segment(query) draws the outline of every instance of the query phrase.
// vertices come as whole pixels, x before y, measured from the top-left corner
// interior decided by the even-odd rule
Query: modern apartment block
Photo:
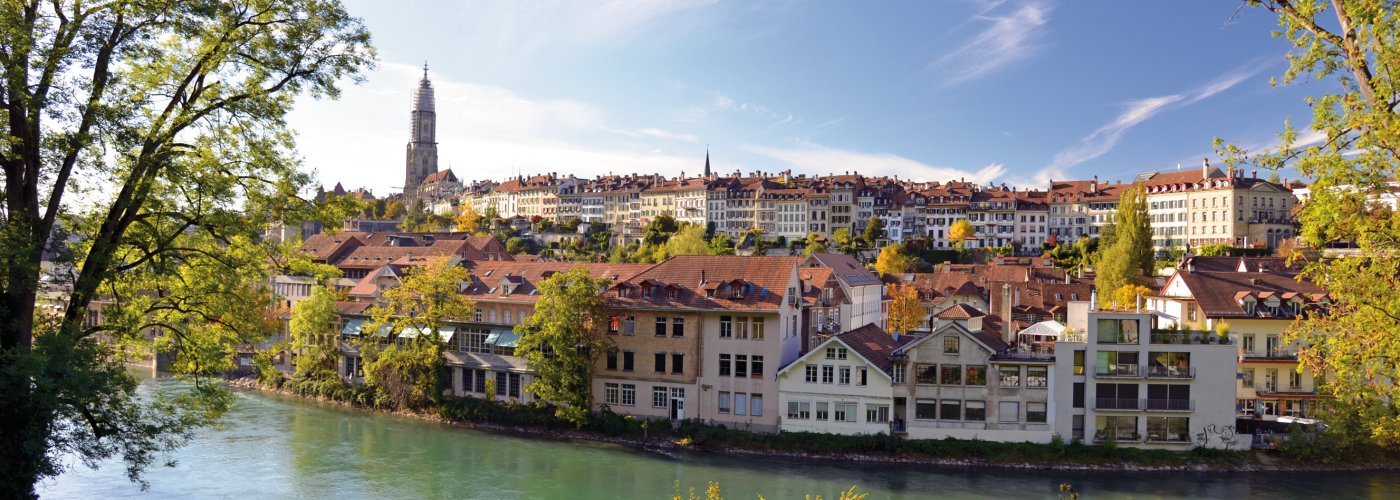
[[[1208,332],[1157,329],[1158,314],[1105,311],[1088,311],[1085,331],[1064,335],[1055,344],[1056,359],[1053,368],[1055,432],[1070,439],[1093,443],[1112,442],[1120,446],[1185,450],[1195,447],[1246,449],[1252,444],[1249,438],[1236,435],[1234,408],[1237,346]]]

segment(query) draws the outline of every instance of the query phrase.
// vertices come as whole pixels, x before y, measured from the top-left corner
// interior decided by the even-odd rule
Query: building
[[[893,391],[890,370],[892,366],[891,356],[898,343],[890,334],[878,326],[871,324],[829,338],[793,362],[778,370],[779,407],[785,409],[781,419],[781,431],[786,432],[815,432],[837,434],[892,434]]]
[[[1056,358],[1052,376],[1054,396],[1053,406],[1056,433],[1078,441],[1145,448],[1185,450],[1197,447],[1247,449],[1252,439],[1236,435],[1234,403],[1237,347],[1206,332],[1168,331],[1153,329],[1159,318],[1151,312],[1086,311],[1086,331],[1067,333],[1055,343]]]
[[[1225,172],[1210,167],[1208,161],[1204,161],[1201,169],[1165,173],[1153,171],[1138,175],[1139,181],[1146,190],[1155,248],[1161,251],[1174,247],[1226,244],[1239,247],[1276,248],[1278,243],[1295,235],[1291,210],[1296,201],[1291,190],[1278,184],[1257,178],[1257,169],[1250,178],[1232,168]]]
[[[423,76],[413,96],[411,111],[411,131],[410,140],[407,145],[404,187],[404,193],[416,198],[420,184],[430,175],[438,171],[437,144],[435,138],[435,128],[436,124],[434,94],[432,86],[427,74],[427,67],[425,63]]]
[[[843,254],[814,253],[803,258],[799,266],[799,278],[803,284],[803,293],[807,306],[804,310],[802,348],[804,352],[837,332],[847,332],[871,324],[885,328],[885,295],[884,284],[879,278],[851,257]]]

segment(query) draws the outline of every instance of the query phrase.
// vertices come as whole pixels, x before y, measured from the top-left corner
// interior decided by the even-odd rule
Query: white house
[[[838,434],[878,434],[891,432],[893,402],[890,355],[897,346],[897,340],[876,325],[866,325],[856,329],[830,338],[783,368],[778,373],[780,408],[785,411],[780,417],[780,429],[785,432],[816,432]]]

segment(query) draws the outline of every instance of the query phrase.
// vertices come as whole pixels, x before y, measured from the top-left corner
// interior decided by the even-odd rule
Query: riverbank
[[[1057,442],[1048,444],[996,442],[948,439],[940,440],[908,440],[890,436],[853,436],[806,433],[757,434],[688,422],[673,427],[667,420],[645,420],[604,411],[594,415],[581,427],[557,418],[550,408],[487,401],[475,398],[453,398],[428,411],[392,410],[268,386],[250,378],[230,380],[233,387],[267,392],[501,434],[564,441],[585,441],[607,443],[667,454],[693,453],[838,462],[891,463],[949,468],[977,468],[1095,472],[1292,472],[1400,470],[1400,461],[1393,456],[1341,457],[1331,462],[1309,462],[1286,459],[1271,451],[1198,450],[1179,452]]]

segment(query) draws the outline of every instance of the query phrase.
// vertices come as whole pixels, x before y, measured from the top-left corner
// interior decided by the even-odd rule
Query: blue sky
[[[1198,167],[1216,135],[1253,149],[1274,145],[1286,117],[1304,129],[1310,116],[1302,97],[1325,90],[1318,82],[1271,88],[1268,77],[1282,75],[1286,43],[1268,36],[1276,21],[1265,12],[1245,9],[1232,19],[1237,1],[1132,2],[1093,0],[851,2],[821,1],[766,2],[607,0],[567,2],[448,2],[345,0],[352,13],[366,20],[382,62],[363,85],[348,87],[341,101],[300,100],[289,122],[298,131],[300,152],[324,182],[388,192],[402,183],[409,99],[426,59],[436,89],[440,164],[468,180],[545,172],[590,176],[612,172],[699,173],[708,143],[715,169],[820,174],[846,171],[934,180],[962,178],[1027,185],[1072,178],[1129,179],[1136,171]]]

